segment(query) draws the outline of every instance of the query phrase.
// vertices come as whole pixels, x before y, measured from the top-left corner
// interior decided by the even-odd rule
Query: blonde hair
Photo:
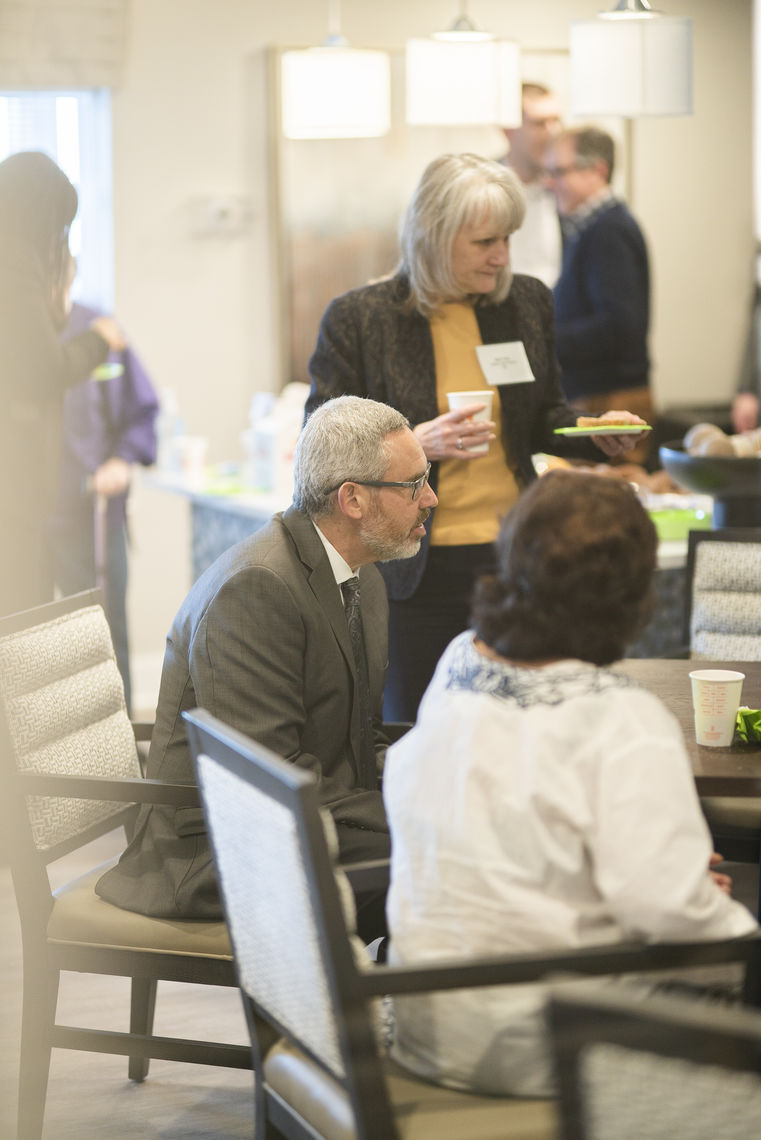
[[[470,153],[441,155],[427,166],[414,193],[403,220],[400,232],[401,257],[398,270],[408,276],[410,285],[410,306],[428,318],[446,301],[463,299],[463,293],[452,272],[452,251],[456,236],[464,225],[477,223],[488,218],[499,232],[508,235],[518,229],[525,217],[525,197],[519,178],[506,166]],[[509,266],[499,271],[494,289],[477,299],[484,304],[499,304],[508,294],[513,279]]]

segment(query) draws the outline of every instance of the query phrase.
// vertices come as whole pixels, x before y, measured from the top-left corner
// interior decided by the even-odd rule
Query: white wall
[[[251,92],[252,58],[268,44],[320,43],[327,29],[328,0],[131,0],[132,24],[125,82],[114,98],[116,261],[116,311],[159,386],[175,387],[191,432],[209,436],[212,460],[238,456],[251,391],[276,386],[279,341],[273,300],[277,289],[267,211],[266,114],[262,93]],[[751,111],[751,0],[662,0],[669,14],[693,17],[695,38],[695,114],[691,118],[639,121],[633,127],[633,205],[649,240],[654,270],[654,387],[660,405],[720,400],[732,392],[741,355],[752,276]],[[131,614],[134,650],[144,662],[158,662],[167,628],[189,585],[186,510],[182,501],[139,486],[134,497]],[[468,11],[478,23],[534,49],[567,47],[569,20],[593,16],[608,0],[472,0]],[[355,45],[400,46],[408,36],[427,33],[452,21],[459,7],[453,0],[342,0],[342,30]],[[245,238],[201,239],[190,234],[192,199],[218,193],[250,195],[255,217]],[[138,678],[138,702],[151,698]]]

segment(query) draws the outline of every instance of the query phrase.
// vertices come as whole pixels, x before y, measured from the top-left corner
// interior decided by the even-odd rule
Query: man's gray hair
[[[607,132],[596,126],[589,125],[567,128],[553,139],[553,146],[560,140],[569,140],[574,143],[576,163],[580,168],[588,168],[601,161],[607,165],[607,182],[610,183],[615,166],[615,143],[613,137]]]
[[[410,427],[406,417],[389,406],[369,399],[352,396],[340,396],[327,401],[312,412],[301,431],[294,453],[294,505],[312,518],[330,514],[335,506],[335,491],[345,481],[382,480],[389,466],[390,460],[387,436]]]
[[[401,258],[398,269],[409,277],[412,307],[428,318],[445,302],[464,299],[461,286],[457,282],[452,271],[452,254],[454,241],[461,228],[468,224],[478,225],[487,220],[500,235],[507,236],[519,228],[525,217],[525,195],[519,179],[508,166],[473,154],[444,154],[427,165],[410,202],[400,230]],[[513,279],[509,266],[499,270],[494,289],[477,299],[477,303],[497,304],[507,297]]]

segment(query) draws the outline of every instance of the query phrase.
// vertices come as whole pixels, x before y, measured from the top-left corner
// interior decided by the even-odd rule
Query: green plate
[[[665,509],[648,511],[655,526],[660,541],[686,541],[689,531],[701,529],[711,529],[712,523],[712,516],[710,511],[690,509]]]
[[[596,427],[567,427],[554,429],[554,434],[577,437],[590,436],[601,434],[612,435],[637,433],[652,430],[651,425],[620,425],[613,424]]]
[[[122,375],[124,371],[124,364],[113,362],[106,362],[95,369],[92,374],[92,379],[99,381],[103,381],[113,379]]]

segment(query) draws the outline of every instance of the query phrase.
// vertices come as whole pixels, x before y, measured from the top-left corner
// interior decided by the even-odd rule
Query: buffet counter
[[[244,486],[235,475],[209,476],[201,482],[173,474],[149,473],[143,477],[144,484],[157,490],[179,495],[189,502],[191,513],[191,560],[193,581],[226,549],[265,525],[272,515],[289,504],[289,496],[256,491]],[[659,531],[658,568],[655,581],[656,596],[654,618],[641,636],[630,648],[628,656],[639,657],[665,656],[683,646],[682,627],[688,528],[710,526],[710,499],[689,500],[689,510],[679,511],[675,504],[676,496],[651,496],[648,500],[648,507]]]

